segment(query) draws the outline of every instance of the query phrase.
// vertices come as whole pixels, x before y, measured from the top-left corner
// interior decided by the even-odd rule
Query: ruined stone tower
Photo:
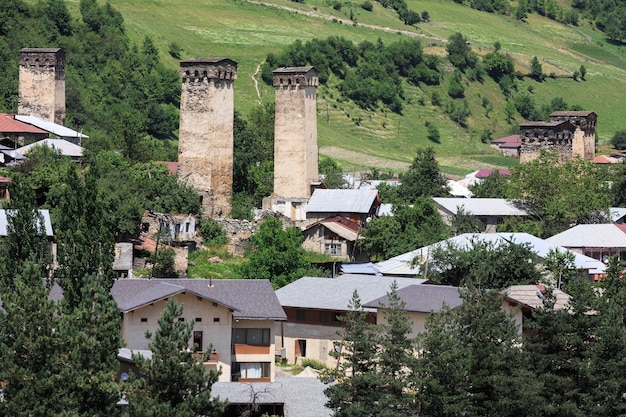
[[[232,193],[233,173],[234,86],[236,77],[237,63],[229,59],[221,58],[202,58],[182,61],[179,66],[182,79],[178,158],[178,172],[181,178],[196,189],[201,197],[204,214],[213,217],[223,217],[229,214],[231,210],[230,201]]]
[[[592,160],[595,156],[595,132],[597,121],[597,116],[595,112],[589,111],[555,111],[550,115],[551,121],[567,121],[575,127],[572,150],[574,155],[580,155],[583,159]]]
[[[65,54],[61,48],[24,48],[20,50],[19,71],[19,85],[18,114],[38,117],[44,120],[64,125],[66,110],[65,97],[65,78],[64,74]]]
[[[318,85],[317,71],[312,67],[292,67],[276,69],[273,73],[273,84],[276,89],[275,108],[274,182],[274,195],[291,198],[307,198],[311,196],[311,187],[313,183],[318,181],[318,155],[316,101],[316,89]]]

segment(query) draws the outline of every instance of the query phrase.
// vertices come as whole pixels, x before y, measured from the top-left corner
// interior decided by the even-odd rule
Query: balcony
[[[270,355],[270,345],[262,346],[252,345],[246,344],[233,344],[233,355]]]

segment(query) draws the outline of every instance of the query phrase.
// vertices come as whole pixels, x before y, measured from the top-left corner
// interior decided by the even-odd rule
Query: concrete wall
[[[334,349],[335,343],[341,340],[337,332],[340,328],[336,326],[328,326],[313,324],[307,324],[287,322],[276,322],[275,327],[275,343],[278,350],[284,346],[285,350],[285,358],[288,363],[301,363],[303,355],[296,355],[296,345],[300,339],[306,342],[306,354],[304,357],[320,361],[331,367],[337,366],[337,360],[329,354]]]
[[[180,113],[178,171],[181,178],[196,189],[201,196],[204,214],[211,217],[226,217],[230,212],[230,200],[232,192],[233,172],[234,85],[237,67],[235,62],[227,59],[194,59],[181,62],[180,72],[182,79],[182,87]]]
[[[283,197],[309,198],[311,194],[311,183],[318,181],[318,156],[317,133],[316,90],[318,83],[316,73],[312,70],[307,72],[299,72],[274,74],[274,85],[276,89],[274,171],[274,194]]]
[[[65,101],[65,79],[64,75],[65,53],[61,48],[23,48],[20,52],[18,114],[38,117],[44,120],[63,125],[65,121],[66,106]]]

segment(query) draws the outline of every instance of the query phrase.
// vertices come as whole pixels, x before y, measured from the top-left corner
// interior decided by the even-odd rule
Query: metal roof
[[[45,230],[48,237],[53,237],[53,232],[52,225],[50,219],[49,210],[38,210],[41,215],[42,215],[44,223]],[[0,209],[0,236],[7,236],[8,221],[7,218],[7,211],[12,211],[10,210]]]
[[[613,222],[616,222],[623,218],[626,214],[626,208],[616,207],[611,207],[609,211],[610,211],[610,217]]]
[[[397,290],[397,294],[405,304],[404,310],[410,312],[422,312],[427,313],[440,311],[444,304],[451,308],[455,308],[461,305],[463,301],[460,295],[458,287],[438,285],[421,284],[423,285],[413,285]],[[379,308],[383,305],[389,305],[388,295],[384,295],[363,305],[366,307]]]
[[[36,146],[47,146],[51,148],[59,151],[63,156],[74,157],[83,157],[83,148],[70,142],[63,139],[44,139],[33,143],[19,148],[15,150],[16,153],[26,157],[28,155],[26,154]]]
[[[250,279],[246,280],[170,279],[119,279],[114,282],[111,292],[121,311],[131,311],[156,301],[184,292],[190,292],[205,299],[215,302],[233,310],[233,318],[286,320],[286,316],[268,280],[260,280]]]
[[[427,280],[414,278],[398,277],[385,277],[366,275],[345,274],[334,278],[304,277],[277,290],[276,294],[283,307],[308,308],[342,311],[348,310],[348,304],[356,289],[363,304],[385,295],[390,291],[391,284],[395,281],[400,289],[411,285],[422,284]]]
[[[610,248],[626,248],[626,234],[618,225],[612,224],[581,224],[573,227],[549,238],[545,240],[552,244],[572,248],[599,247]]]
[[[33,116],[20,115],[16,115],[15,119],[29,124],[37,127],[60,137],[77,138],[89,138],[89,136],[73,130],[64,126]]]
[[[38,128],[30,124],[26,123],[20,121],[15,119],[13,115],[6,114],[0,113],[0,132],[5,133],[3,134],[18,133],[43,134],[47,134],[47,131]]]
[[[310,66],[301,66],[297,67],[280,67],[273,71],[274,74],[283,73],[289,74],[294,73],[306,73],[312,70],[316,71],[314,67]]]
[[[488,233],[476,234],[466,233],[413,251],[402,254],[385,261],[374,264],[379,272],[385,275],[420,275],[420,264],[430,257],[431,251],[438,247],[445,247],[448,243],[456,247],[469,249],[477,241],[498,245],[506,243],[528,244],[539,258],[545,258],[550,250],[556,250],[560,252],[570,252],[574,254],[574,263],[577,269],[583,269],[593,274],[600,274],[605,272],[605,266],[602,262],[587,256],[570,251],[566,248],[526,233]],[[414,259],[418,260],[417,265],[411,266]]]
[[[434,197],[434,202],[442,208],[454,215],[458,213],[459,208],[462,207],[466,213],[478,216],[526,216],[527,212],[518,208],[511,202],[505,199],[489,198],[444,198]]]
[[[321,213],[361,213],[365,214],[369,212],[377,198],[377,190],[327,189],[316,189],[307,204],[306,211],[308,213],[316,212]]]

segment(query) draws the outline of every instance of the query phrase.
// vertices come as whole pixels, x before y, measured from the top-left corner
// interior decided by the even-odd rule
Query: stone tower
[[[307,198],[311,196],[311,184],[318,181],[318,155],[316,101],[316,89],[318,85],[317,71],[312,67],[292,67],[276,69],[273,73],[273,84],[276,89],[275,122],[274,167],[274,195],[291,198]]]
[[[20,50],[19,69],[19,85],[18,114],[38,117],[44,120],[64,125],[66,110],[65,97],[65,78],[64,74],[65,54],[61,48],[24,48]]]
[[[595,112],[589,111],[555,111],[550,115],[551,121],[567,121],[575,127],[573,143],[573,154],[578,155],[587,160],[592,160],[595,156],[595,131],[597,123],[597,116]]]
[[[236,77],[237,63],[229,59],[221,58],[202,58],[185,60],[180,63],[180,72],[182,79],[178,158],[178,172],[181,178],[196,189],[201,198],[204,215],[212,217],[223,217],[229,214],[231,210],[230,201],[232,193],[233,173],[234,86]]]

